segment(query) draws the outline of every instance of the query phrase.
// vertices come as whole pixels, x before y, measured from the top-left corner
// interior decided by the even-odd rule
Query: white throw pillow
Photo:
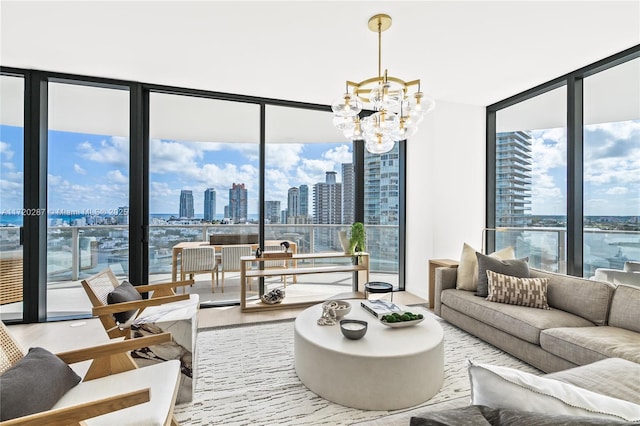
[[[475,249],[466,243],[464,243],[460,262],[457,269],[456,289],[460,290],[473,291],[477,291],[478,273],[478,263]],[[515,259],[515,253],[513,247],[510,246],[490,254],[489,256],[497,258],[501,260]]]
[[[532,412],[558,414],[630,421],[635,422],[640,421],[640,405],[596,393],[570,384],[505,367],[494,366],[485,364],[470,364],[469,371],[471,390],[471,405],[483,405],[493,408],[512,409]]]

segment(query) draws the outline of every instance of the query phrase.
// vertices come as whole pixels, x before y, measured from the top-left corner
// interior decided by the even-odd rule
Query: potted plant
[[[364,225],[362,222],[356,222],[351,225],[350,247],[350,254],[353,254],[357,252],[361,252],[365,251],[365,243],[366,235]]]

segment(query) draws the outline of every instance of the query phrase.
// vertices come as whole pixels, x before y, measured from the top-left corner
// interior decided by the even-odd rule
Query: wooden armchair
[[[126,425],[141,424],[178,425],[173,415],[180,374],[180,365],[178,361],[171,361],[143,368],[138,368],[128,352],[139,347],[164,343],[171,339],[169,332],[143,338],[121,341],[57,354],[58,358],[68,364],[92,360],[90,367],[81,382],[67,391],[57,403],[49,410],[0,422],[0,426],[29,425],[81,425]],[[0,373],[3,373],[24,357],[25,353],[11,336],[6,326],[0,320]]]
[[[192,285],[195,280],[188,280],[176,282],[135,286],[139,294],[151,292],[151,298],[147,299],[112,304],[108,304],[107,296],[121,284],[110,269],[106,269],[82,281],[82,285],[93,306],[92,314],[98,316],[110,338],[122,337],[130,338],[129,330],[131,325],[146,307],[163,305],[174,302],[189,300],[191,295],[187,294],[176,295],[173,289],[182,286]],[[120,323],[114,318],[114,314],[132,310],[138,310],[126,323]]]

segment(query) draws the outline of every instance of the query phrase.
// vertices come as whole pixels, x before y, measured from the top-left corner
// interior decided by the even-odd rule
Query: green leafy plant
[[[351,225],[350,246],[350,253],[363,252],[365,251],[365,245],[366,235],[365,231],[364,224],[360,222],[356,222]]]

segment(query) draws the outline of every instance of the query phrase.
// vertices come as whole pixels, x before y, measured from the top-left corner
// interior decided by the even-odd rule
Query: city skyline
[[[49,210],[104,210],[129,204],[128,171],[128,139],[124,137],[49,131],[50,156],[48,166]],[[208,187],[228,188],[233,181],[243,181],[254,194],[258,193],[258,144],[242,144],[202,142],[187,142],[153,139],[151,143],[150,174],[150,211],[155,214],[172,214],[181,189],[188,189],[199,195]],[[637,190],[640,186],[640,120],[585,126],[585,215],[602,216],[632,216],[640,214],[640,196]],[[305,144],[267,144],[267,163],[265,189],[265,200],[279,201],[285,206],[288,188],[304,184],[310,187],[322,180],[327,169],[340,172],[340,164],[352,162],[351,146],[345,143]],[[531,214],[563,215],[566,203],[566,129],[531,130],[533,155]],[[0,128],[0,186],[3,192],[3,209],[22,209],[24,155],[22,147],[23,129],[3,124]],[[222,191],[218,194],[217,213],[229,202]],[[249,215],[258,214],[258,199],[249,199]],[[203,197],[194,197],[195,211],[203,211]]]

